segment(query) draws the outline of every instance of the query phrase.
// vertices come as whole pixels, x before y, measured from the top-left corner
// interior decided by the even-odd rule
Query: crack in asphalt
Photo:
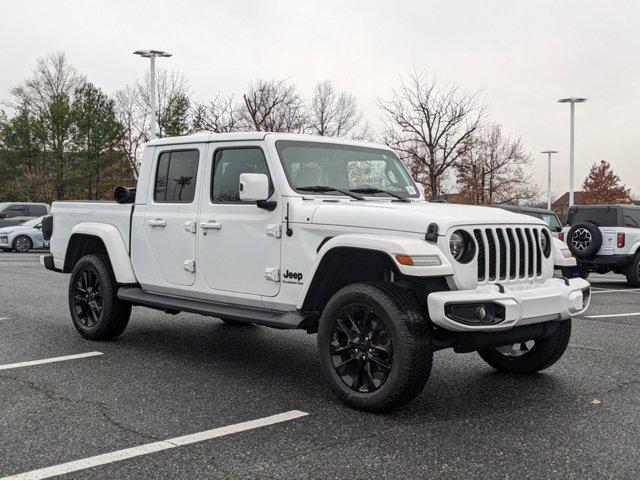
[[[0,380],[3,379],[12,381],[27,387],[40,393],[52,401],[60,401],[80,405],[84,405],[89,404],[95,407],[104,420],[111,425],[125,432],[131,433],[147,440],[158,441],[162,439],[137,430],[122,424],[107,413],[107,407],[99,402],[87,399],[73,398],[67,397],[56,392],[45,388],[30,380],[18,377],[2,374]]]

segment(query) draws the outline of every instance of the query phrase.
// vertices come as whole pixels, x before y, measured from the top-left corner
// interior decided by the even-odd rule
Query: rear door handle
[[[157,218],[153,220],[150,220],[146,223],[152,227],[165,227],[167,223],[166,220],[164,220],[160,218]]]
[[[212,221],[202,222],[200,223],[200,227],[204,230],[221,230],[222,228],[222,224],[216,221],[210,220]]]

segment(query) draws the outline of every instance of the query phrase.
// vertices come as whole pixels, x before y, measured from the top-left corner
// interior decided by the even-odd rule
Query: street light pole
[[[156,126],[157,122],[156,117],[156,73],[155,61],[156,57],[170,57],[173,55],[164,51],[154,50],[138,50],[133,53],[142,57],[150,59],[150,111],[151,109],[150,136],[151,140],[156,139]]]
[[[569,206],[573,206],[574,202],[574,131],[575,103],[582,103],[586,101],[586,98],[574,97],[569,97],[558,100],[559,103],[570,103],[571,106],[570,111],[570,165]]]
[[[551,210],[551,155],[558,152],[554,150],[547,150],[542,152],[540,152],[548,155],[548,210]]]

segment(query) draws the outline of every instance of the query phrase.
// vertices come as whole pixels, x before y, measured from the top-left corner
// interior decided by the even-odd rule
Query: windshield
[[[556,215],[552,214],[543,213],[538,217],[540,218],[546,223],[548,224],[552,232],[559,232],[562,230],[562,226],[559,221]]]
[[[21,224],[19,225],[29,227],[33,227],[41,222],[42,222],[43,217],[37,217],[39,218],[32,219]]]
[[[304,187],[321,186],[347,190],[369,189],[383,190],[408,198],[418,198],[419,194],[414,182],[398,158],[390,151],[381,149],[325,143],[280,140],[276,142],[276,148],[291,187],[296,190]],[[364,192],[365,195],[389,196],[382,192]],[[335,191],[326,192],[335,195]]]

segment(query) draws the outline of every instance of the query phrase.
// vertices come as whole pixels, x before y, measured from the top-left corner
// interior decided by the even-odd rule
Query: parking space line
[[[5,477],[1,480],[32,480],[43,479],[70,473],[131,458],[208,440],[232,434],[293,420],[308,415],[308,413],[296,410],[292,410],[280,414],[217,428],[197,433],[137,446],[91,457]]]
[[[621,292],[630,292],[634,293],[640,290],[640,288],[622,289],[617,289],[597,290],[593,290],[593,286],[592,289],[592,294],[600,293]]]
[[[51,358],[29,361],[10,364],[0,365],[0,370],[5,370],[25,367],[44,364],[64,361],[77,359],[95,356],[102,355],[102,352],[93,351],[95,352],[88,352],[84,353]]]
[[[624,313],[612,314],[598,315],[594,315],[584,316],[584,318],[589,318],[593,319],[598,318],[613,318],[618,317],[635,316],[639,316],[640,312],[634,312],[632,313]]]

